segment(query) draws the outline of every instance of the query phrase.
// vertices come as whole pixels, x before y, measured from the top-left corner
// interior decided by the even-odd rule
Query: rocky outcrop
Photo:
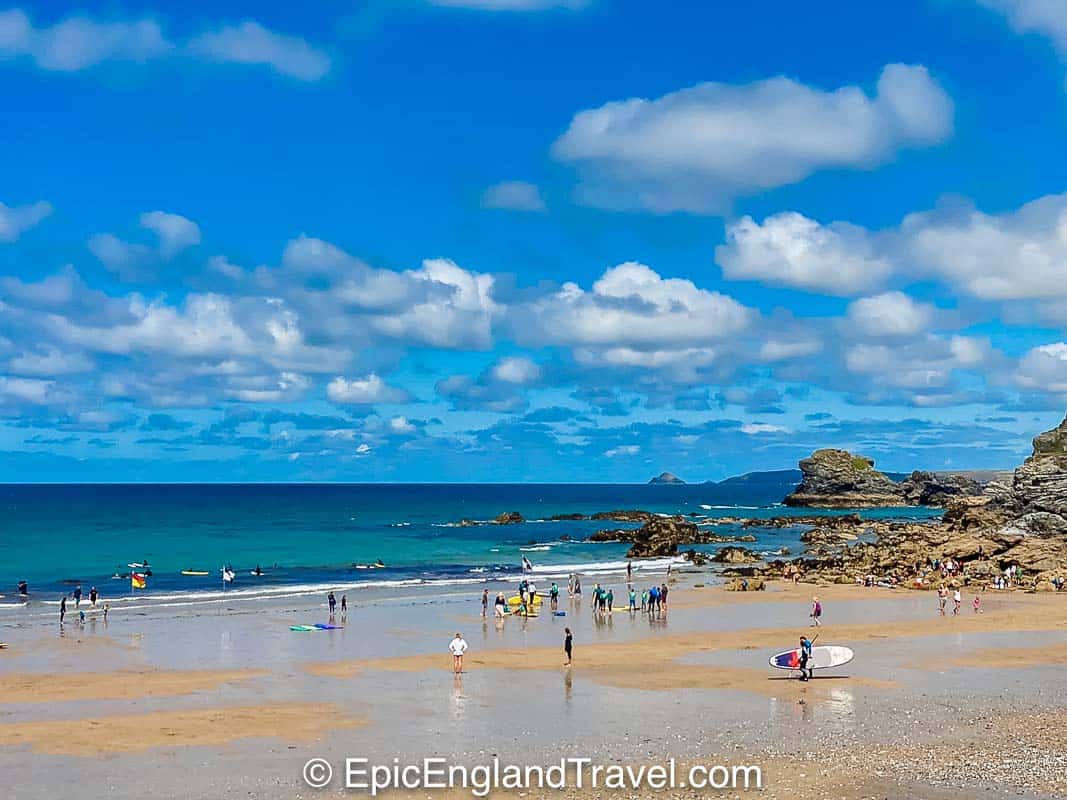
[[[664,472],[659,475],[649,480],[647,483],[657,485],[685,485],[685,481],[679,478],[675,475],[669,472]]]
[[[606,520],[622,522],[633,522],[646,523],[661,517],[648,511],[640,510],[612,510],[614,511],[598,512],[593,514],[589,519],[596,520]]]
[[[727,591],[764,591],[766,587],[765,581],[760,578],[750,578],[738,577],[726,583],[723,588]]]
[[[695,524],[681,517],[657,517],[647,522],[633,533],[632,545],[627,554],[629,558],[669,556],[677,554],[679,545],[698,543],[702,532]]]
[[[503,525],[517,524],[525,522],[525,520],[521,513],[514,511],[510,511],[501,513],[493,520],[494,524]]]
[[[913,471],[909,477],[898,485],[905,503],[909,505],[934,506],[944,506],[954,498],[962,496],[976,496],[982,494],[982,486],[976,481],[962,475],[947,475],[923,471]]]
[[[799,462],[802,475],[801,483],[784,501],[786,505],[831,508],[879,507],[901,505],[904,501],[899,485],[874,468],[874,460],[839,449],[821,449]]]

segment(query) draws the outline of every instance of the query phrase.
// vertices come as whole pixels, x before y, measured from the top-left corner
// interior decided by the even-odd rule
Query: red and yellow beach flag
[[[142,574],[134,572],[131,575],[131,589],[146,589],[146,577]]]

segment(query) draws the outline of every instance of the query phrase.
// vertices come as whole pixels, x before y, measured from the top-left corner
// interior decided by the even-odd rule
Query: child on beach
[[[981,599],[979,595],[975,595],[972,602],[973,609],[973,613],[977,614],[982,613],[981,604]]]
[[[945,616],[948,593],[947,588],[943,585],[938,588],[939,610],[940,616]]]
[[[957,587],[954,592],[954,606],[953,615],[958,616],[960,612],[962,603],[962,598],[960,589]]]
[[[463,657],[469,646],[458,631],[449,645],[449,649],[453,657],[453,668],[454,674],[461,674],[463,670]]]
[[[608,613],[613,613],[613,603],[614,597],[613,590],[609,588],[606,594],[606,604]]]
[[[817,596],[813,597],[810,615],[812,619],[812,626],[818,627],[821,626],[821,620],[822,606]]]
[[[572,652],[573,638],[571,630],[569,627],[565,627],[565,632],[564,647],[566,658],[565,666],[570,666],[572,662]]]

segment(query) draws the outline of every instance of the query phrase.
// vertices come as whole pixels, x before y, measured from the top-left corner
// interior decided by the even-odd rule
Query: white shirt
[[[954,602],[961,602],[961,593],[958,589],[954,593]]]
[[[455,656],[462,656],[468,648],[468,645],[466,641],[460,637],[457,637],[452,640],[449,646],[450,652]]]

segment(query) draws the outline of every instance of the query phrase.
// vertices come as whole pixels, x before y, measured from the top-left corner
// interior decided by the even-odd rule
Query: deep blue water
[[[623,569],[626,549],[624,544],[584,542],[593,531],[621,523],[588,521],[547,522],[550,515],[639,508],[662,513],[694,513],[705,519],[732,515],[769,516],[791,512],[776,505],[790,487],[773,484],[753,486],[557,485],[263,485],[6,485],[0,486],[0,593],[4,604],[13,601],[18,580],[28,581],[32,599],[54,600],[80,583],[85,591],[95,584],[106,596],[130,595],[129,580],[112,577],[129,573],[128,563],[148,560],[153,574],[139,596],[165,598],[190,592],[222,591],[220,566],[231,563],[238,577],[226,591],[255,596],[302,590],[319,591],[325,586],[355,587],[421,581],[462,583],[518,576],[523,554],[545,578],[577,571],[587,574]],[[798,552],[797,531],[753,529],[760,540],[753,548],[771,551],[787,546]],[[486,521],[505,511],[519,511],[528,522],[516,525],[455,526],[463,518]],[[930,515],[923,509],[876,510],[872,515]],[[208,570],[206,578],[180,575],[182,569]],[[358,569],[379,559],[385,563],[385,569]],[[249,574],[258,564],[266,574],[259,578]],[[737,532],[731,525],[721,525],[722,533]]]

